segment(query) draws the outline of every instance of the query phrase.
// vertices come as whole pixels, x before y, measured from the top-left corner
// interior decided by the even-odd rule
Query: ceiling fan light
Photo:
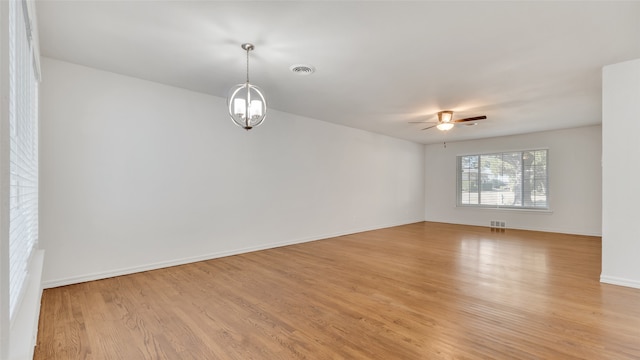
[[[446,131],[447,131],[454,127],[454,124],[449,122],[444,122],[442,123],[441,123],[436,126],[439,130]]]
[[[439,112],[438,113],[438,118],[439,122],[442,122],[447,123],[451,121],[453,116],[453,111],[441,111]]]

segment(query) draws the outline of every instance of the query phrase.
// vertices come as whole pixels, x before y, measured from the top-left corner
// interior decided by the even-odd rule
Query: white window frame
[[[534,149],[529,149],[471,154],[458,155],[456,158],[456,206],[464,208],[501,209],[514,210],[550,211],[549,172],[549,149],[545,148],[536,148]],[[525,152],[544,151],[546,160],[545,169],[544,185],[545,189],[545,205],[539,206],[535,205],[526,205],[522,199],[524,198],[524,186],[521,187],[520,200],[519,205],[499,203],[502,201],[498,201],[494,204],[482,204],[482,175],[482,157],[495,156],[500,156],[502,159],[505,155],[519,153],[521,158]],[[477,175],[475,180],[478,196],[477,203],[463,203],[463,187],[462,158],[467,157],[472,157],[474,156],[478,157]],[[521,159],[520,164],[520,177],[524,179],[524,163]],[[517,195],[513,192],[515,197]]]
[[[23,0],[10,0],[9,5],[9,132],[9,224],[9,318],[12,323],[21,303],[29,280],[30,262],[38,243],[38,130],[39,126],[38,101],[40,74],[37,32],[33,32],[32,12],[33,4]]]
[[[40,71],[37,23],[34,0],[9,0],[0,2],[0,187],[0,359],[23,359],[32,358],[36,339],[41,291],[41,278],[44,253],[37,245],[38,237],[38,90],[40,78]],[[21,239],[26,242],[17,246],[16,239]]]

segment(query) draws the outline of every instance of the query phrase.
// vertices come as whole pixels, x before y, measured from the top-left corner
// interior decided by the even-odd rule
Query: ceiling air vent
[[[314,73],[315,72],[315,68],[313,66],[300,64],[296,64],[289,67],[289,68],[294,74],[301,75],[310,75]]]

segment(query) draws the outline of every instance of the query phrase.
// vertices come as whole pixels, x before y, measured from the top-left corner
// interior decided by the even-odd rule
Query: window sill
[[[475,206],[471,206],[457,205],[456,208],[461,209],[467,209],[487,211],[487,210],[492,211],[496,211],[503,212],[501,211],[514,212],[526,212],[531,213],[552,214],[554,211],[550,209],[537,209],[525,208],[519,209],[521,208],[501,207],[491,207]]]

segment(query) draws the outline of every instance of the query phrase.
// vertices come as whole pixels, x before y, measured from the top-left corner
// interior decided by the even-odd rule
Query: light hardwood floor
[[[386,359],[640,359],[640,290],[599,283],[601,248],[601,238],[514,230],[494,232],[487,228],[425,222],[356,234],[58,288],[44,290],[35,359]]]

